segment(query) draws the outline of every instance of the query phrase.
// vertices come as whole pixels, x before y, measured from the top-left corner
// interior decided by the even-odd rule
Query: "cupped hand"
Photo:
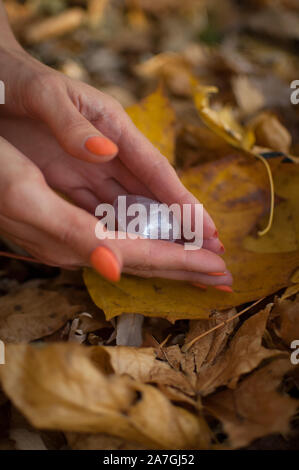
[[[33,60],[24,57],[15,59],[25,61],[25,71],[19,82],[14,98],[1,114],[13,116],[13,120],[5,117],[0,124],[1,134],[18,147],[22,154],[3,141],[6,153],[21,155],[32,177],[27,178],[31,183],[19,182],[18,186],[23,189],[22,199],[27,201],[27,208],[20,221],[8,213],[9,225],[25,224],[31,235],[19,240],[20,244],[35,256],[51,264],[69,266],[88,265],[92,251],[100,244],[109,248],[114,255],[119,270],[143,276],[155,276],[182,279],[205,284],[232,284],[231,276],[228,272],[222,276],[211,276],[207,274],[227,271],[224,261],[216,253],[222,253],[222,246],[218,239],[214,223],[208,213],[204,214],[204,249],[189,253],[182,246],[165,242],[145,240],[111,240],[99,243],[94,234],[94,229],[97,219],[90,214],[99,202],[111,202],[120,194],[141,194],[165,203],[194,204],[199,202],[181,183],[168,161],[136,128],[120,105],[110,97],[82,83],[71,80]],[[63,200],[52,191],[48,185],[63,192],[83,209],[78,208]],[[32,230],[36,233],[42,229],[46,241],[42,236],[32,238]],[[19,199],[14,191],[8,206]],[[11,229],[8,234],[13,239],[15,230]],[[42,193],[42,198],[37,197],[38,191]]]

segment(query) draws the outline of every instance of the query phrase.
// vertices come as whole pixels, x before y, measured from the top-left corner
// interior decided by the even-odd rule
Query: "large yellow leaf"
[[[214,218],[222,240],[226,248],[225,260],[234,277],[234,294],[223,293],[211,288],[204,291],[183,282],[155,279],[143,279],[132,276],[123,276],[119,283],[112,284],[104,280],[92,270],[85,269],[84,278],[90,294],[95,303],[103,310],[108,318],[125,313],[137,313],[155,317],[165,317],[171,320],[187,318],[208,318],[211,309],[222,309],[241,304],[270,294],[290,284],[291,275],[299,265],[299,247],[296,216],[298,212],[296,202],[299,174],[299,166],[291,164],[274,163],[272,168],[278,193],[277,207],[287,204],[289,208],[288,219],[281,225],[276,219],[268,235],[267,244],[264,248],[258,245],[264,243],[263,239],[256,236],[256,228],[259,222],[263,222],[263,213],[268,210],[267,177],[260,162],[240,156],[234,156],[188,170],[183,176],[182,181],[205,206]]]
[[[206,306],[202,305],[202,294],[200,290],[187,283],[172,281],[161,279],[145,279],[133,276],[123,275],[120,282],[116,283],[112,283],[104,279],[98,274],[94,270],[86,268],[84,271],[84,281],[93,300],[104,312],[107,319],[126,313],[142,314],[147,316],[156,317],[165,317],[170,320],[174,320],[182,318],[208,318],[209,314],[209,310]]]
[[[208,318],[211,309],[224,309],[268,295],[289,284],[293,272],[299,265],[299,211],[297,202],[299,182],[299,166],[292,164],[282,164],[277,158],[271,164],[277,198],[272,229],[263,238],[257,237],[257,229],[264,227],[269,211],[269,173],[265,171],[262,162],[234,150],[234,155],[189,170],[182,175],[182,180],[185,185],[206,207],[214,219],[222,240],[226,248],[225,260],[234,277],[234,294],[228,294],[210,289],[204,291],[183,282],[155,279],[145,279],[124,275],[119,283],[113,285],[91,270],[85,269],[84,279],[92,299],[104,312],[108,319],[123,313],[135,313],[156,317],[165,317],[172,321],[177,319],[192,318]],[[129,108],[128,112],[137,126],[170,160],[173,153],[173,113],[160,88],[141,103]],[[208,94],[218,90],[213,87],[201,87],[195,83],[194,99],[200,115],[213,132],[234,146],[253,155],[251,148],[254,142],[253,132],[244,130],[227,107],[216,111],[210,108]]]
[[[126,109],[127,112],[137,127],[160,151],[172,164],[174,161],[174,150],[175,132],[174,128],[175,120],[175,114],[167,98],[163,92],[162,87],[159,87],[156,91],[140,102]]]
[[[288,206],[288,218],[281,224],[279,219],[274,218],[274,223],[270,231],[266,236],[261,238],[256,235],[257,226],[263,223],[263,216],[268,206],[267,176],[260,162],[242,157],[235,156],[217,161],[189,171],[183,177],[183,182],[208,209],[215,221],[226,250],[224,257],[229,268],[234,276],[234,295],[222,296],[222,306],[237,305],[272,293],[285,286],[290,284],[292,274],[299,265],[299,238],[297,228],[298,209],[296,203],[298,195],[299,169],[298,165],[274,162],[272,168],[277,196],[276,208]],[[210,307],[219,306],[213,304],[214,293],[207,291],[206,295],[210,298]],[[267,243],[262,239],[267,237]]]

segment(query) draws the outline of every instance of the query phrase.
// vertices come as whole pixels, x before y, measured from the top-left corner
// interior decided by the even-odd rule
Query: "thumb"
[[[114,158],[118,154],[118,149],[117,145],[104,135],[83,116],[65,93],[59,91],[56,95],[56,99],[51,101],[47,100],[46,105],[41,107],[38,112],[41,119],[48,125],[63,149],[72,156],[79,159],[93,163],[106,162]]]

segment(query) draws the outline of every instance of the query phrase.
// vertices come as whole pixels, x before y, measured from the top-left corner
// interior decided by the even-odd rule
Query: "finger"
[[[193,206],[199,202],[185,187],[180,181],[175,171],[164,156],[139,132],[128,116],[122,117],[123,123],[127,130],[123,133],[118,143],[120,151],[119,156],[122,161],[128,166],[133,174],[145,184],[150,192],[154,194],[155,198],[159,201],[170,205],[177,202],[181,207],[185,204],[190,204]],[[214,221],[204,208],[203,219],[203,234],[206,239],[213,237],[217,237],[217,231]],[[192,208],[193,228],[194,229],[195,212]]]
[[[69,97],[67,90],[62,81],[55,85],[55,94],[53,99],[49,100],[47,96],[40,99],[38,103],[34,105],[35,114],[48,125],[63,149],[72,156],[85,161],[93,163],[106,162],[114,158],[118,154],[118,149],[117,145],[104,135],[87,119],[81,113]]]
[[[231,286],[233,282],[233,278],[230,272],[223,273],[223,275],[219,276],[215,276],[188,271],[178,270],[171,271],[167,270],[151,270],[153,271],[139,270],[138,271],[129,268],[125,268],[125,272],[129,274],[136,275],[147,278],[165,278],[174,280],[178,280],[187,281],[191,283],[199,283],[206,286],[215,286],[224,285]]]
[[[167,271],[180,270],[200,273],[219,272],[225,272],[227,269],[224,260],[214,253],[204,249],[197,250],[193,251],[185,250],[183,245],[158,240],[140,239],[133,240],[128,238],[124,240],[114,240],[114,245],[118,247],[122,252],[123,263],[126,268],[138,270],[169,270]]]
[[[218,239],[220,238],[212,238],[210,239],[205,239],[203,242],[203,244],[202,248],[213,252],[217,254],[222,255],[224,252],[225,251],[223,243]]]
[[[72,189],[68,189],[67,194],[68,192],[68,196],[71,200],[71,202],[73,202],[80,207],[88,212],[93,213],[95,212],[95,209],[100,202],[98,198],[93,194],[93,192],[86,188],[76,188]]]
[[[113,204],[113,203],[117,197],[123,195],[127,195],[128,193],[126,189],[117,181],[113,178],[109,178],[104,181],[105,184],[103,186],[99,186],[96,188],[94,188],[95,193],[99,199],[106,202],[107,203]]]
[[[129,194],[138,195],[146,197],[152,199],[156,199],[152,192],[150,192],[143,182],[138,179],[130,170],[127,166],[126,167],[120,159],[115,159],[114,164],[113,170],[113,174],[120,184],[122,184]]]

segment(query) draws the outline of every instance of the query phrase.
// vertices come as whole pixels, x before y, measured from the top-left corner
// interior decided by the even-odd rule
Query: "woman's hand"
[[[6,104],[0,108],[4,120],[1,125],[1,133],[17,146],[40,168],[41,172],[33,165],[34,171],[41,175],[38,186],[31,184],[35,191],[34,198],[30,193],[30,183],[26,182],[28,194],[21,195],[29,202],[22,221],[32,236],[31,224],[35,232],[42,230],[48,240],[45,244],[40,234],[32,241],[30,237],[20,238],[20,244],[38,258],[51,264],[68,266],[89,265],[92,251],[100,244],[108,246],[115,258],[115,277],[119,277],[121,270],[139,275],[167,277],[211,284],[231,284],[231,274],[217,277],[199,273],[216,273],[226,271],[225,262],[214,253],[223,253],[223,247],[218,237],[215,225],[208,213],[204,212],[204,249],[194,252],[186,252],[182,246],[164,242],[144,240],[111,240],[99,243],[94,234],[94,230],[97,219],[85,211],[93,212],[98,202],[112,202],[117,195],[127,193],[144,195],[168,204],[197,204],[197,200],[180,182],[174,170],[163,155],[139,132],[123,109],[114,99],[83,83],[72,80],[36,61],[18,46],[14,46],[9,49],[0,49],[1,78],[6,84]],[[46,181],[54,188],[65,193],[84,210],[77,208],[58,197],[47,185]],[[19,198],[14,194],[10,204],[14,207]],[[16,222],[13,213],[8,215],[14,227]],[[49,208],[53,211],[51,216],[45,215]],[[38,191],[42,191],[43,197],[37,198]],[[58,233],[58,228],[63,222],[62,232]],[[14,231],[10,230],[10,238],[14,238]],[[52,248],[58,244],[59,250]],[[101,270],[101,262],[96,269]],[[14,119],[9,124],[9,117]]]
[[[82,209],[71,204],[60,197],[48,186],[41,171],[22,153],[2,138],[0,138],[0,185],[2,197],[0,203],[0,232],[38,259],[47,264],[71,268],[90,264],[91,253],[97,253],[93,259],[95,267],[108,279],[118,280],[121,271],[146,277],[159,277],[183,280],[210,285],[229,285],[232,281],[230,273],[215,277],[208,274],[210,272],[224,272],[226,269],[224,261],[217,255],[205,249],[191,252],[184,250],[184,246],[157,240],[113,240],[109,239],[99,242],[95,235],[95,227],[98,222],[97,218]]]
[[[115,175],[115,180],[121,179],[121,185],[130,193],[147,195],[168,205],[175,203],[182,205],[198,203],[197,199],[184,187],[166,158],[140,133],[119,103],[109,96],[83,83],[71,79],[41,64],[24,52],[17,51],[7,54],[4,78],[7,91],[6,104],[1,107],[2,115],[26,117],[38,122],[42,122],[55,138],[65,153],[83,161],[101,164],[110,162],[117,156],[117,166],[123,170],[123,176]],[[204,239],[217,238],[216,226],[206,211],[204,217]],[[94,166],[90,171],[94,171],[99,166]]]

